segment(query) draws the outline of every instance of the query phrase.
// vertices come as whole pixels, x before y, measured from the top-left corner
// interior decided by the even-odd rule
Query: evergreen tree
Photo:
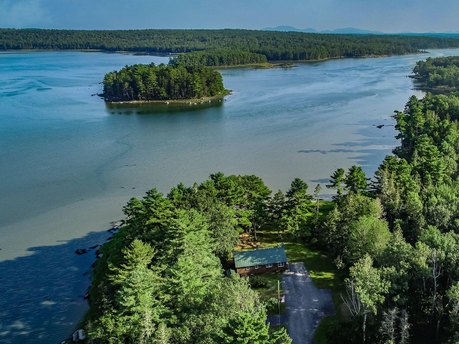
[[[345,177],[345,189],[349,192],[358,193],[362,193],[366,192],[368,187],[367,182],[366,176],[364,172],[360,166],[353,165],[348,171]]]
[[[331,188],[336,189],[338,200],[343,194],[343,188],[346,178],[345,174],[345,170],[341,168],[338,168],[332,175],[330,178],[330,184],[326,185],[327,188]]]
[[[233,320],[232,318],[225,329],[225,335],[223,338],[223,342],[229,344],[270,344],[269,327],[265,322],[266,316],[264,312],[260,312],[253,314],[245,312],[240,312]]]

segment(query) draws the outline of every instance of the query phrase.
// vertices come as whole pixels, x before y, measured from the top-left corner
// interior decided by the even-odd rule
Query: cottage
[[[234,260],[236,271],[242,276],[267,273],[272,272],[279,272],[287,270],[288,266],[287,256],[286,255],[284,246],[271,248],[251,250],[250,251],[234,252]]]

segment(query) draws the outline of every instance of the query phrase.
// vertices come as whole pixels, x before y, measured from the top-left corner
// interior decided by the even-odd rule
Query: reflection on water
[[[223,106],[224,102],[224,99],[212,99],[214,100],[202,101],[191,101],[188,103],[169,102],[168,104],[162,103],[147,103],[149,102],[141,103],[105,103],[106,111],[111,114],[124,115],[138,115],[161,114],[167,113],[169,114],[185,112],[192,112],[201,111],[210,108]]]

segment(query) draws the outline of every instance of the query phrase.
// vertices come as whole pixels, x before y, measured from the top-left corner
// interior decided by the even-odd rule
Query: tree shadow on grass
[[[31,255],[6,261],[0,262],[0,343],[26,344],[30,343],[39,344],[57,343],[69,336],[76,327],[86,312],[88,307],[84,296],[90,283],[91,273],[91,265],[95,260],[96,246],[105,242],[111,234],[106,231],[88,233],[85,237],[70,240],[54,246],[33,247],[28,250]],[[89,249],[87,253],[80,255],[75,254],[76,249]]]

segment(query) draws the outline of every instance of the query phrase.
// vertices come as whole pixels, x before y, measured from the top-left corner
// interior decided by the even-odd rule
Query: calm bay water
[[[393,110],[400,110],[411,94],[416,94],[408,77],[416,61],[430,56],[459,54],[459,50],[438,50],[428,54],[372,59],[352,59],[303,64],[287,69],[226,69],[222,71],[226,87],[234,91],[221,105],[188,110],[168,109],[107,107],[99,97],[92,95],[101,91],[100,83],[105,72],[133,63],[166,62],[168,58],[114,54],[73,52],[8,53],[0,55],[0,343],[54,343],[69,335],[87,309],[83,296],[89,280],[88,274],[95,250],[81,256],[74,255],[75,248],[88,248],[104,240],[111,221],[121,219],[121,207],[131,196],[141,196],[148,188],[155,187],[164,192],[181,181],[187,184],[205,179],[211,172],[222,171],[227,174],[257,174],[273,189],[287,189],[292,178],[301,177],[312,185],[325,182],[336,168],[361,164],[370,175],[396,144],[392,116]],[[374,126],[385,124],[381,130]]]

